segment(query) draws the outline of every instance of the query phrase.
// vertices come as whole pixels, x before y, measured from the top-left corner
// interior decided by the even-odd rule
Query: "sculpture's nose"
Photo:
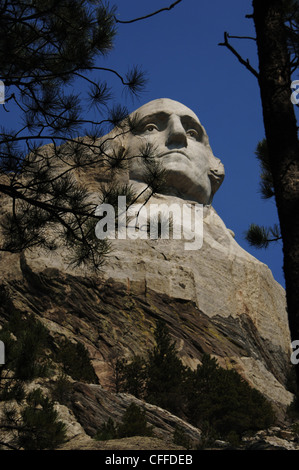
[[[185,130],[179,117],[175,115],[171,115],[169,119],[167,128],[168,130],[166,145],[172,145],[176,146],[177,145],[181,147],[183,146],[187,146],[187,138]]]

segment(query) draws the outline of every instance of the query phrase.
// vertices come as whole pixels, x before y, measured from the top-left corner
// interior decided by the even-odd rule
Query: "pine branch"
[[[227,34],[228,39],[229,38],[236,39],[246,39],[256,41],[256,37],[246,36],[239,36],[231,35]]]
[[[12,450],[19,450],[19,448],[11,444],[7,443],[3,441],[0,441],[0,445],[4,446]]]
[[[40,201],[33,197],[29,197],[16,190],[14,187],[3,184],[0,184],[0,192],[9,196],[14,199],[19,199],[30,204],[31,205],[46,211],[53,215],[61,224],[67,228],[70,226],[60,217],[59,213],[68,214],[72,214],[78,216],[87,216],[86,212],[81,210],[74,210],[70,208],[58,205],[54,205]],[[89,217],[96,219],[99,217],[90,212]]]
[[[244,60],[241,56],[231,44],[229,43],[228,38],[229,36],[227,32],[225,32],[224,35],[224,42],[222,43],[220,43],[217,45],[227,47],[237,58],[241,64],[245,66],[255,77],[259,79],[259,74],[250,64],[248,59]]]
[[[176,2],[172,3],[169,7],[165,7],[158,10],[154,12],[144,16],[129,20],[124,21],[120,20],[118,20],[115,16],[114,18],[116,23],[127,24],[132,23],[146,19],[147,19],[156,15],[164,11],[168,11],[172,9],[183,0],[177,0]]]
[[[278,241],[282,239],[278,225],[275,224],[273,227],[268,228],[261,226],[252,223],[249,228],[245,234],[245,238],[250,245],[259,248],[268,248],[269,243]],[[270,234],[272,237],[271,239]]]

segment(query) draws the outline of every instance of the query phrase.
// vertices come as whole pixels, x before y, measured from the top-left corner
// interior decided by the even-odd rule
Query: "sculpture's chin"
[[[211,181],[206,170],[201,173],[197,170],[190,167],[190,161],[188,165],[182,165],[182,161],[178,166],[174,160],[167,162],[166,160],[162,163],[167,173],[166,172],[165,191],[164,189],[160,191],[161,193],[172,194],[183,199],[193,201],[202,204],[211,204],[212,197],[212,193]],[[131,166],[129,176],[130,180],[136,181],[141,183],[144,182],[144,167],[136,164]]]
[[[179,195],[185,199],[191,200],[201,204],[210,204],[212,196],[211,184],[208,177],[195,178],[196,175],[193,174],[183,173],[180,171],[176,171],[172,169],[167,171],[166,184],[168,188],[173,188]]]

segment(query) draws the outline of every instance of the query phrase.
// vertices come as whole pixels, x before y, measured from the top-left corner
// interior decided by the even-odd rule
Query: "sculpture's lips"
[[[169,151],[159,155],[159,158],[166,156],[168,156],[174,154],[181,154],[183,155],[190,160],[187,154],[184,152],[180,150],[172,150],[170,151]]]

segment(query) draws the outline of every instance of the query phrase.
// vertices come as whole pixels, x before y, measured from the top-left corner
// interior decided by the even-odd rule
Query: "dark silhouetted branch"
[[[177,0],[176,2],[172,3],[169,7],[165,7],[147,15],[130,20],[125,21],[119,20],[115,17],[115,19],[116,23],[127,24],[135,22],[149,18],[158,14],[164,11],[169,11],[182,1],[183,0]]]
[[[256,38],[255,37],[247,36],[235,36],[227,34],[228,39],[229,38],[238,39],[245,39],[252,40],[256,41]]]
[[[256,78],[259,78],[259,74],[258,73],[250,64],[248,59],[244,60],[241,56],[229,42],[228,39],[229,36],[227,32],[225,32],[224,35],[224,41],[223,43],[219,43],[218,45],[227,47],[237,58],[241,64],[245,66]]]

